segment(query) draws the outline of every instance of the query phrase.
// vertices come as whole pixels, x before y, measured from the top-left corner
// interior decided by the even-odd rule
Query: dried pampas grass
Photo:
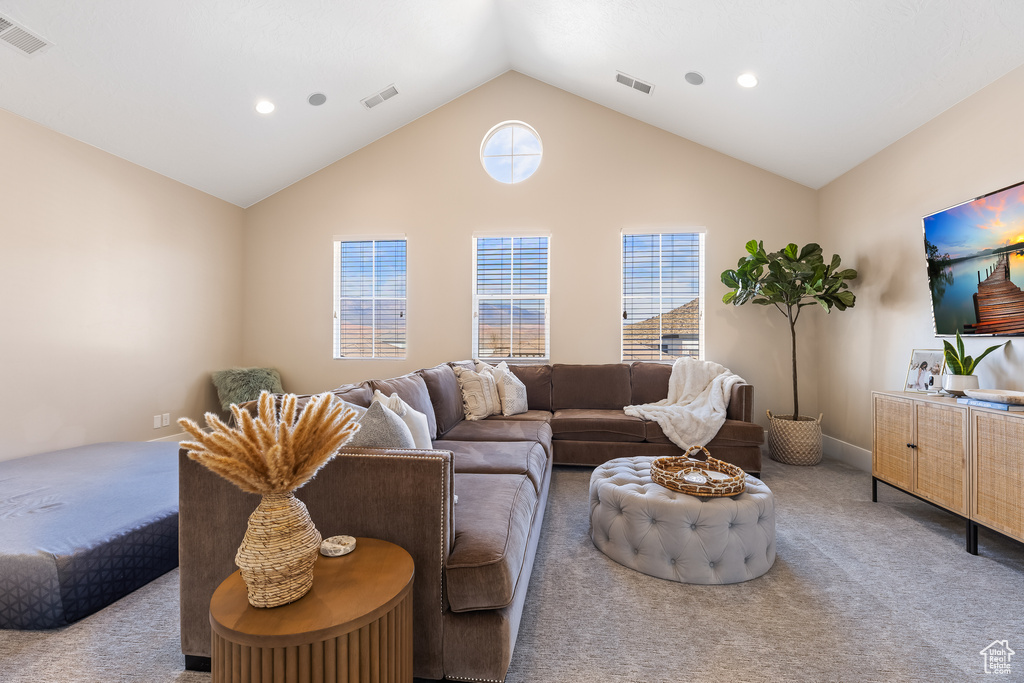
[[[268,392],[261,392],[258,404],[258,419],[234,404],[230,407],[238,428],[231,428],[212,412],[204,417],[211,431],[206,433],[196,422],[184,417],[177,422],[196,440],[181,443],[190,458],[197,461],[247,492],[259,494],[288,493],[302,486],[347,443],[359,428],[354,411],[333,400],[331,393],[314,396],[296,417],[296,395],[288,394],[282,397],[279,415],[274,396]]]

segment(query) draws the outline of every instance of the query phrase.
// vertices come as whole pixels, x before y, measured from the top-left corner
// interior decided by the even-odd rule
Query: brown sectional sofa
[[[375,389],[398,395],[427,416],[435,450],[346,449],[297,493],[323,536],[346,534],[386,539],[408,549],[417,565],[414,586],[414,672],[417,677],[432,679],[503,681],[515,643],[544,516],[553,463],[594,464],[625,455],[669,455],[681,453],[655,426],[622,413],[622,406],[665,398],[671,366],[649,363],[605,365],[512,365],[512,370],[527,386],[529,413],[510,417],[494,416],[482,421],[464,421],[458,381],[449,363],[399,377],[340,387],[333,392],[346,401],[367,406]],[[214,588],[235,569],[233,559],[249,515],[259,502],[191,460],[179,453],[180,529],[181,641],[188,668],[203,668],[210,649],[208,606]],[[752,386],[740,385],[733,390],[727,424],[708,446],[715,456],[759,473],[762,428],[750,423]]]

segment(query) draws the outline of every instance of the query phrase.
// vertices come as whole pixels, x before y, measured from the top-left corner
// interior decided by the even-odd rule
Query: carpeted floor
[[[766,461],[765,480],[776,494],[778,560],[765,576],[743,584],[711,587],[685,585],[653,578],[622,567],[596,550],[588,537],[588,486],[591,469],[560,467],[555,470],[547,515],[508,683],[536,682],[803,681],[942,681],[987,680],[980,651],[997,639],[1022,653],[1002,680],[1024,680],[1024,546],[982,530],[978,558],[964,552],[963,523],[950,515],[880,484],[879,503],[870,502],[870,475],[829,460],[816,467],[799,468]],[[209,682],[209,674],[185,672],[178,644],[177,574],[176,570],[89,618],[65,628],[46,632],[0,631],[0,681]]]

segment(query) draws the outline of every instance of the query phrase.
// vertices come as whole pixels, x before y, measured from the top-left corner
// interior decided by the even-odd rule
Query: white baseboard
[[[823,456],[843,462],[851,466],[866,472],[870,472],[872,467],[872,455],[871,451],[826,435],[822,435]]]
[[[187,440],[191,438],[190,434],[183,432],[174,434],[150,440],[148,442],[179,442],[183,440]]]

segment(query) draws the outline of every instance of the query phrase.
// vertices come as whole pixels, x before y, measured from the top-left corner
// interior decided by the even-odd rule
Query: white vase
[[[959,396],[963,396],[965,391],[979,388],[978,376],[974,375],[966,375],[944,374],[942,388],[948,393]]]

